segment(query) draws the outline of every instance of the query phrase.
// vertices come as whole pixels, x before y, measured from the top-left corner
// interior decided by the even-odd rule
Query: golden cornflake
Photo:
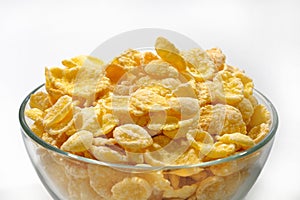
[[[150,62],[144,67],[144,71],[149,75],[153,77],[158,79],[162,78],[166,78],[170,77],[171,78],[177,78],[178,76],[178,72],[176,68],[175,68],[167,62],[166,62],[159,60],[154,60]]]
[[[204,107],[201,108],[200,119],[200,127],[204,130],[208,132],[213,135],[222,135],[227,133],[231,133],[238,132],[245,134],[246,132],[246,126],[242,118],[242,116],[240,112],[237,108],[234,107],[229,105],[218,104],[216,105],[208,105]]]
[[[119,126],[113,131],[113,135],[119,145],[126,149],[133,150],[138,150],[143,149],[151,145],[152,145],[153,141],[151,137],[146,130],[139,126],[134,124],[127,124]]]
[[[230,134],[225,134],[218,138],[219,141],[230,144],[230,143],[235,144],[242,147],[242,148],[247,149],[255,145],[255,143],[252,138],[247,135],[239,133],[232,133]]]
[[[169,62],[169,63],[180,71],[181,71],[185,70],[186,66],[185,60],[184,59],[180,54],[179,50],[169,41],[165,38],[161,37],[158,37],[156,40],[155,47],[156,52],[164,61]]]
[[[254,140],[256,144],[260,142],[260,141],[264,139],[269,132],[270,131],[269,126],[268,124],[264,123],[261,124],[256,126],[255,126],[249,131],[248,136],[249,136]]]
[[[41,121],[43,120],[44,112],[41,110],[37,108],[30,108],[32,109],[25,110],[25,115],[34,121]]]
[[[254,109],[252,104],[250,100],[246,98],[242,98],[244,99],[236,106],[240,111],[242,115],[243,119],[243,122],[244,120],[245,124],[248,124],[249,123],[254,112]]]
[[[82,131],[77,132],[68,138],[66,142],[65,141],[61,147],[62,150],[72,152],[82,152],[89,149],[92,145],[93,134],[91,132],[82,130]]]
[[[263,105],[259,104],[254,108],[254,112],[248,125],[248,129],[250,129],[254,127],[263,123],[268,124],[269,124],[271,119],[270,114],[266,107]]]
[[[132,94],[130,100],[130,105],[134,108],[132,108],[131,112],[136,115],[142,115],[148,112],[152,109],[152,110],[157,108],[157,110],[168,109],[169,105],[167,100],[164,95],[163,90],[167,90],[162,87],[157,87],[157,89],[151,87],[147,87],[145,88],[141,88]]]
[[[187,71],[198,81],[202,81],[211,80],[216,72],[217,70],[216,66],[211,59],[207,53],[203,50],[199,48],[195,48],[188,51],[185,51],[181,52],[184,58],[187,62]]]
[[[45,111],[46,114],[44,118],[44,126],[48,127],[61,121],[72,109],[72,99],[70,96],[66,95],[65,95],[58,99],[58,100],[54,105]]]
[[[243,99],[244,95],[244,89],[243,84],[240,79],[233,76],[230,72],[224,71],[220,71],[214,78],[213,83],[214,81],[215,91],[215,96],[216,100],[214,101],[223,102],[231,105],[235,105],[238,103]]]
[[[223,69],[225,64],[226,56],[222,53],[221,49],[217,48],[211,48],[213,49],[206,50],[206,51],[209,56],[213,61],[219,71]]]
[[[207,157],[215,159],[222,158],[226,157],[233,154],[236,150],[236,146],[235,145],[231,143],[229,144],[221,142],[215,142],[213,146],[210,151],[207,155]]]
[[[49,99],[48,94],[44,93],[46,92],[38,91],[40,92],[35,93],[30,96],[30,100],[29,104],[31,108],[36,108],[42,110],[40,111],[44,111],[51,106],[50,100]]]
[[[129,178],[126,178],[119,182],[114,185],[111,190],[112,192],[112,198],[115,200],[126,200],[130,199],[135,200],[147,200],[150,196],[152,192],[152,188],[148,182],[144,179],[137,177],[133,177]]]

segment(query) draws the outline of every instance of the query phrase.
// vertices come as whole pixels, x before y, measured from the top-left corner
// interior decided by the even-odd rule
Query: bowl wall
[[[271,150],[278,124],[277,114],[271,103],[262,95],[255,90],[255,95],[259,102],[267,107],[271,114],[271,127],[270,132],[260,143],[244,152],[226,158],[193,165],[162,167],[134,166],[106,163],[77,156],[60,150],[44,142],[29,129],[31,121],[24,116],[24,111],[28,106],[29,95],[24,101],[20,109],[20,120],[23,139],[29,156],[36,171],[45,187],[54,199],[165,199],[232,199],[237,200],[245,197],[257,179],[266,161]]]

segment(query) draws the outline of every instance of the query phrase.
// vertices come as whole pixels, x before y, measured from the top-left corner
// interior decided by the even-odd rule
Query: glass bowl
[[[19,119],[23,138],[28,154],[37,173],[40,179],[50,194],[55,199],[158,199],[207,199],[211,200],[216,199],[243,199],[247,194],[259,176],[270,153],[278,125],[278,118],[276,110],[270,101],[262,94],[254,89],[254,95],[257,99],[259,103],[265,105],[269,111],[271,116],[271,122],[270,131],[264,139],[251,148],[240,153],[221,159],[191,165],[169,166],[157,167],[146,165],[132,165],[109,163],[83,157],[66,152],[48,144],[32,132],[30,128],[31,120],[25,116],[24,112],[29,106],[30,95],[38,91],[44,90],[44,85],[41,85],[33,91],[25,98],[20,107],[19,114]]]

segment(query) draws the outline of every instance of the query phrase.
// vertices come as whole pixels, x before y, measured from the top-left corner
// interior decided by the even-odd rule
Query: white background
[[[44,82],[44,67],[58,65],[62,59],[82,54],[88,54],[104,41],[112,36],[131,29],[152,27],[169,29],[182,33],[199,43],[203,48],[220,47],[228,58],[228,63],[242,68],[254,79],[256,88],[264,93],[274,104],[278,111],[280,119],[280,125],[272,151],[268,161],[257,182],[245,200],[283,200],[300,200],[300,115],[299,101],[300,73],[300,1],[295,0],[273,1],[269,0],[261,1],[256,0],[240,1],[201,1],[197,0],[183,1],[168,0],[102,1],[6,1],[0,0],[0,122],[1,126],[0,149],[1,154],[0,163],[0,200],[6,200],[25,199],[38,200],[51,198],[41,184],[26,154],[20,132],[18,117],[18,109],[22,100],[33,88]]]

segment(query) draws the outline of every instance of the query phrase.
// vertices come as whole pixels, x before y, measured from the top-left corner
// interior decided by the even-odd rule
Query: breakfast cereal
[[[196,165],[238,154],[253,147],[264,139],[270,130],[270,114],[266,107],[260,104],[253,94],[254,87],[253,80],[239,69],[226,63],[226,57],[219,47],[206,50],[196,48],[182,51],[164,37],[157,37],[153,51],[143,51],[128,49],[107,63],[91,56],[79,56],[61,61],[63,67],[46,67],[45,72],[46,81],[45,86],[46,91],[40,91],[31,95],[29,103],[30,108],[25,111],[26,116],[33,121],[31,129],[41,139],[61,150],[86,158],[95,164],[80,162],[45,150],[37,152],[50,179],[59,185],[67,199],[150,199],[180,199],[199,200],[230,199],[248,174],[248,170],[257,160],[260,152],[229,161],[211,164],[201,167]]]

